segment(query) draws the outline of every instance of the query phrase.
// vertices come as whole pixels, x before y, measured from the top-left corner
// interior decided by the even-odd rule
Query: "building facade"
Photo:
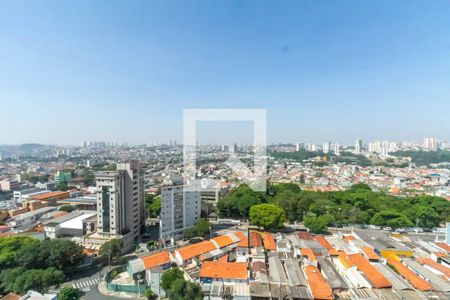
[[[98,214],[97,223],[97,235],[109,239],[115,238],[122,239],[124,247],[124,251],[131,249],[135,243],[139,241],[140,237],[140,229],[144,221],[143,214],[143,193],[144,189],[142,172],[138,162],[116,164],[118,170],[101,172],[96,174],[97,200],[97,210]]]
[[[201,209],[201,194],[197,191],[186,191],[182,181],[174,181],[172,185],[161,187],[161,211],[160,234],[160,240],[173,242],[182,235],[184,230],[193,226],[200,219]]]

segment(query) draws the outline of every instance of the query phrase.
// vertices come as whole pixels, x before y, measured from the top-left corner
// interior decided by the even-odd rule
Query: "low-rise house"
[[[308,265],[304,267],[305,272],[311,292],[314,298],[315,299],[328,300],[326,299],[332,300],[333,298],[332,290],[327,282],[321,274],[320,270],[316,266]]]
[[[248,279],[248,273],[246,264],[242,263],[236,263],[213,261],[205,261],[202,265],[200,269],[199,277],[201,282],[204,283],[220,282],[228,284],[247,283]]]

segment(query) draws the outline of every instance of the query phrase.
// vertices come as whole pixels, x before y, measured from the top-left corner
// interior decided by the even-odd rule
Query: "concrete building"
[[[330,151],[331,147],[331,143],[329,141],[325,141],[323,144],[323,145],[322,149],[323,153],[327,154]]]
[[[140,229],[144,221],[143,214],[144,216],[143,193],[144,189],[143,184],[143,178],[140,166],[138,162],[117,164],[117,170],[101,172],[96,174],[97,198],[97,210],[98,214],[97,227],[97,235],[90,238],[117,239],[122,239],[125,252],[132,249],[135,243],[139,241],[140,237]]]
[[[15,191],[19,190],[19,181],[15,180],[7,179],[5,179],[0,181],[0,190],[3,191]]]
[[[175,179],[172,175],[172,185],[165,186],[161,188],[161,211],[160,234],[160,238],[166,241],[174,242],[177,238],[181,236],[184,230],[195,225],[201,214],[201,195],[199,191],[185,191],[185,186],[181,177]]]
[[[357,139],[355,143],[355,149],[354,153],[357,155],[360,155],[362,152],[363,147],[363,143],[361,139]]]

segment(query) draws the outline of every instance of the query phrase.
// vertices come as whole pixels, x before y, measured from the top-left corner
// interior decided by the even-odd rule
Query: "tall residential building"
[[[330,151],[331,145],[332,144],[328,141],[325,141],[323,144],[322,151],[326,154]]]
[[[362,141],[361,139],[357,139],[355,143],[355,153],[356,155],[360,155],[362,153],[363,145]]]
[[[296,151],[298,152],[302,149],[304,148],[304,144],[302,142],[298,142],[296,145]]]
[[[437,142],[436,138],[432,137],[426,137],[424,140],[423,144],[423,148],[427,150],[433,151],[437,150]]]
[[[135,244],[140,238],[140,230],[144,220],[144,213],[143,194],[144,190],[142,173],[139,163],[134,161],[130,163],[119,163],[115,171],[107,171],[96,173],[97,201],[98,212],[97,227],[97,236],[109,239],[121,239],[123,243],[124,251],[131,250]]]
[[[198,191],[189,191],[185,190],[186,184],[185,186],[181,176],[172,175],[171,184],[161,187],[161,204],[160,239],[173,242],[180,237],[181,237],[185,229],[192,227],[200,219],[201,209],[201,193]]]
[[[339,143],[335,143],[334,146],[334,153],[336,156],[340,156],[340,147]]]

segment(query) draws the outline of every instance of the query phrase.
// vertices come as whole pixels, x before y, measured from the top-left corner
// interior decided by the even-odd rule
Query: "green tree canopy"
[[[57,300],[76,300],[80,298],[79,291],[76,289],[70,286],[63,286],[59,291],[57,298]]]
[[[262,227],[265,229],[271,229],[282,228],[286,219],[284,210],[278,206],[274,204],[265,203],[263,204],[259,204],[255,205],[250,208],[250,223],[257,226]]]
[[[163,273],[160,284],[162,289],[163,288],[166,291],[168,291],[171,287],[174,282],[178,279],[184,279],[184,277],[183,273],[180,269],[176,268],[172,268]]]
[[[75,209],[75,207],[71,205],[63,205],[59,207],[60,212],[61,211],[64,211],[69,212],[69,213],[74,211]]]
[[[308,228],[311,232],[318,234],[327,233],[327,224],[330,220],[330,218],[329,217],[319,216],[320,217],[313,216],[309,216],[305,218],[304,222],[304,226]]]
[[[111,240],[103,244],[100,248],[100,252],[99,252],[101,256],[109,257],[109,259],[117,258],[121,256],[122,252],[122,241],[118,239],[111,239]]]
[[[191,282],[189,282],[183,279],[176,279],[172,284],[170,289],[166,292],[169,299],[174,300],[203,300],[203,295],[200,286]]]

